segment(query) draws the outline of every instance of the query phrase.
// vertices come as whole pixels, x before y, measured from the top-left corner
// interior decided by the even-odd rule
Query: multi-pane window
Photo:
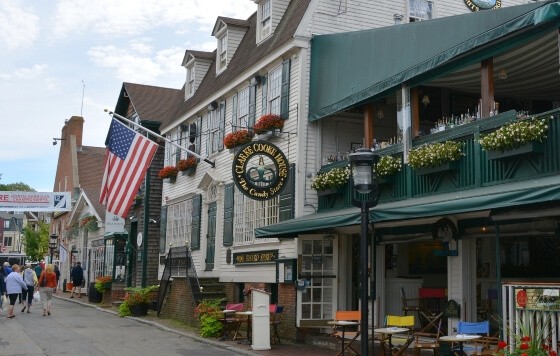
[[[11,247],[12,245],[12,238],[14,237],[10,236],[4,236],[4,246]]]
[[[227,34],[224,34],[223,36],[219,38],[219,44],[218,48],[219,52],[220,68],[221,69],[225,68],[227,65]]]
[[[195,79],[195,68],[194,63],[187,67],[187,92],[190,96],[194,93]]]
[[[220,125],[219,120],[220,119],[219,114],[220,110],[215,110],[208,112],[207,124],[208,122],[208,132],[209,136],[208,149],[208,155],[219,151],[220,135],[219,129]]]
[[[191,243],[192,210],[192,198],[179,203],[170,205],[169,204],[167,211],[167,217],[166,236],[167,242],[171,244],[172,247],[184,246],[186,242]]]
[[[262,201],[253,200],[243,194],[236,188],[234,199],[235,203],[234,212],[235,210],[234,227],[234,244],[247,244],[254,243],[254,229],[265,226],[277,223],[279,222],[279,195],[270,200]]]
[[[10,229],[10,220],[6,219],[4,221],[4,229]]]
[[[432,19],[433,15],[433,2],[424,0],[409,0],[409,22],[414,22]]]
[[[281,93],[282,79],[282,66],[280,66],[270,72],[268,78],[268,112],[274,114],[280,114]]]
[[[263,28],[269,26],[270,26],[271,20],[271,7],[270,0],[267,0],[260,4],[261,10],[261,25]]]
[[[243,128],[248,126],[249,101],[249,87],[248,87],[238,92],[238,103],[237,112],[238,110],[237,116],[238,120],[237,124],[238,128]]]
[[[167,145],[165,160],[165,165],[168,166],[173,166],[176,164],[177,160],[177,154],[180,150],[177,146],[170,144]],[[176,130],[170,132],[169,136],[167,138],[172,142],[177,143],[178,140],[180,136],[180,131]]]

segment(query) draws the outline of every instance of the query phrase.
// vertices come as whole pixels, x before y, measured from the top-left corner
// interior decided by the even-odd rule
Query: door
[[[214,266],[215,246],[216,226],[217,204],[218,203],[214,202],[209,204],[208,213],[208,225],[206,259],[206,265],[205,270],[213,270]]]

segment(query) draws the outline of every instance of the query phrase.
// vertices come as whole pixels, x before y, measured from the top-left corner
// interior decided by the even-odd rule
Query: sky
[[[114,110],[123,82],[128,82],[180,89],[185,82],[185,70],[181,65],[185,50],[212,51],[216,49],[216,39],[210,35],[218,16],[246,19],[258,9],[252,0],[34,0],[0,0],[0,184],[23,183],[40,192],[53,192],[60,145],[53,146],[53,138],[60,138],[64,122],[72,116],[84,116],[83,146],[103,147],[111,117],[103,109]]]

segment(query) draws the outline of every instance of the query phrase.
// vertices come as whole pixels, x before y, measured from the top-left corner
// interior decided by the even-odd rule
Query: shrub
[[[222,334],[222,330],[223,326],[220,320],[223,316],[220,306],[221,300],[203,300],[195,309],[195,313],[197,313],[200,321],[201,328],[200,332],[202,337],[216,337]]]

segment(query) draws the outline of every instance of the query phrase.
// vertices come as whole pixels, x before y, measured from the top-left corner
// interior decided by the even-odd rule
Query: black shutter
[[[253,128],[255,123],[256,113],[256,85],[250,85],[249,88],[249,95],[248,120],[247,127],[249,128]]]
[[[176,149],[175,156],[175,166],[177,163],[181,158],[181,152],[182,150],[178,147],[176,146],[172,146]],[[177,135],[177,141],[174,143],[177,143],[180,147],[182,144],[182,133],[179,129]]]
[[[295,164],[290,164],[289,169],[289,175],[288,180],[286,186],[281,193],[279,199],[279,210],[280,208],[279,217],[279,221],[283,221],[288,220],[294,218],[295,202],[295,168]]]
[[[231,123],[233,128],[232,131],[236,131],[238,126],[237,119],[238,110],[237,108],[238,94],[236,93],[232,98],[232,121]]]
[[[197,131],[195,143],[196,149],[196,151],[194,151],[200,155],[202,154],[201,148],[202,134],[202,117],[199,117],[196,122],[198,124],[196,124],[198,129]]]
[[[232,246],[233,244],[234,205],[234,184],[230,183],[225,186],[224,199],[224,220],[223,229],[224,227],[223,236],[223,246]]]
[[[159,225],[160,223],[160,253],[166,253],[166,247],[167,249],[166,242],[166,236],[167,214],[167,206],[162,206],[161,209]]]
[[[267,76],[263,76],[261,79],[262,100],[262,115],[264,115],[268,113],[269,111],[268,112],[267,89]]]
[[[219,105],[219,116],[218,147],[218,151],[220,151],[224,149],[224,142],[223,142],[225,134],[225,127],[226,101],[222,101]]]
[[[201,207],[202,197],[200,194],[192,197],[192,215],[191,238],[191,249],[196,250],[200,249],[201,220]]]
[[[282,76],[281,95],[280,112],[280,116],[284,119],[288,119],[289,115],[289,100],[290,78],[290,66],[291,62],[288,58],[288,60],[284,61],[282,65]]]

